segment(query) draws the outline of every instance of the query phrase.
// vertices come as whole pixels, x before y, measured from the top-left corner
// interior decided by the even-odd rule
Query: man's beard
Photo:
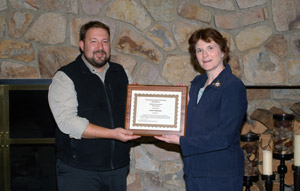
[[[93,54],[100,53],[104,54],[105,57],[104,58],[101,62],[101,60],[97,61],[94,58],[94,57],[89,58],[85,55],[84,55],[88,62],[93,66],[97,68],[101,68],[102,67],[108,62],[109,58],[108,56],[107,58],[107,53],[103,50],[96,50],[98,51],[94,51]]]

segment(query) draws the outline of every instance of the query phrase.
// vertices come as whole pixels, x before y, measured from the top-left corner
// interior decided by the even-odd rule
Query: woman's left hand
[[[155,136],[153,137],[157,139],[168,143],[177,144],[179,145],[180,143],[180,136],[176,135],[164,135],[160,136]]]

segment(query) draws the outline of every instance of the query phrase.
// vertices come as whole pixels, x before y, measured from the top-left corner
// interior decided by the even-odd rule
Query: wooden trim
[[[273,86],[265,85],[258,85],[260,86],[255,85],[251,86],[252,85],[246,85],[246,87],[245,85],[246,89],[300,89],[300,86],[296,85],[294,86],[278,85],[271,85]]]

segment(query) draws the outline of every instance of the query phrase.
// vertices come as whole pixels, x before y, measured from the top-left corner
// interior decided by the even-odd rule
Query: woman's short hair
[[[199,40],[203,40],[205,42],[209,42],[213,41],[217,43],[219,46],[222,52],[224,53],[223,62],[224,65],[228,64],[228,63],[230,59],[229,54],[230,50],[228,46],[227,45],[227,39],[223,37],[221,33],[215,29],[211,28],[207,28],[203,29],[200,29],[194,32],[189,39],[189,51],[191,55],[191,59],[192,63],[198,63],[196,55],[196,45]]]

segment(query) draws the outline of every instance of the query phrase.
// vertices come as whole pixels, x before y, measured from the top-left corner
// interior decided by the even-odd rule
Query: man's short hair
[[[105,24],[99,21],[91,21],[83,25],[80,29],[80,40],[84,41],[86,36],[87,31],[92,28],[100,28],[105,29],[108,33],[110,36],[110,31],[109,27]]]

